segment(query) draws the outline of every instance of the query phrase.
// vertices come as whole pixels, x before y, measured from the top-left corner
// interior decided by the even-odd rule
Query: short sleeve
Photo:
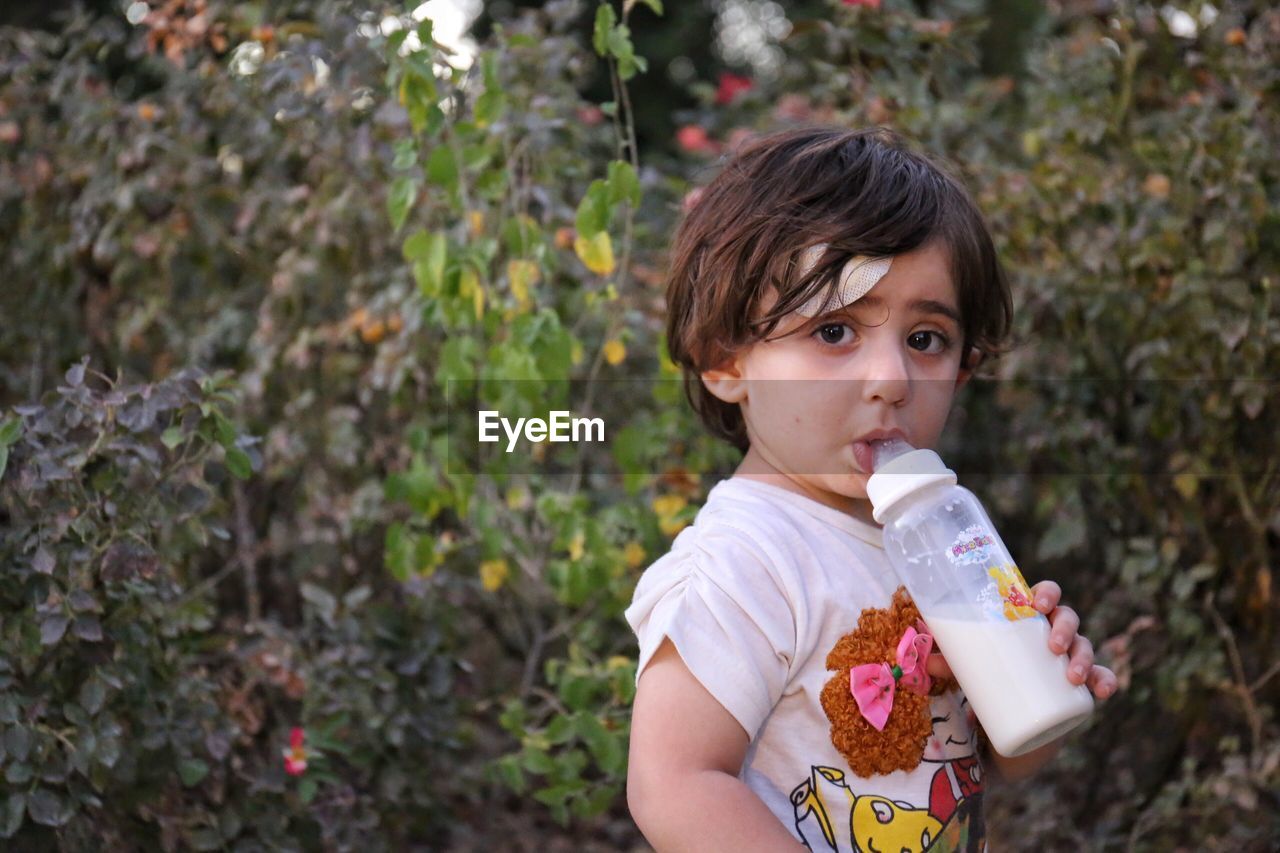
[[[775,564],[742,532],[723,524],[704,531],[681,551],[673,551],[652,565],[642,576],[625,616],[640,644],[636,681],[665,636],[671,639],[691,673],[742,726],[752,741],[782,695],[789,679],[796,642],[796,618]]]

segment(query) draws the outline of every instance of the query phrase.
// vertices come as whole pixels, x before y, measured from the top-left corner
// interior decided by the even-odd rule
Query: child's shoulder
[[[768,487],[742,478],[733,477],[722,480],[712,487],[692,523],[681,531],[673,542],[671,550],[660,562],[671,563],[715,564],[730,570],[761,564],[774,571],[783,571],[796,562],[795,548],[791,546],[802,533],[801,523]]]

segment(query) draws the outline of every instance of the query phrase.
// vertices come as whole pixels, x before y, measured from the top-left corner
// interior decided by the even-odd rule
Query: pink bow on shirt
[[[897,664],[891,667],[888,663],[869,664],[852,667],[850,671],[850,688],[862,716],[879,731],[883,730],[893,705],[896,685],[900,680],[904,689],[926,696],[931,686],[931,679],[926,670],[926,664],[933,647],[933,637],[908,626],[896,649]],[[917,622],[921,630],[926,626],[921,622]]]

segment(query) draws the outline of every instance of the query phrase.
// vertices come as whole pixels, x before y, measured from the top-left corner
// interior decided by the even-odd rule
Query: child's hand
[[[1117,687],[1117,679],[1113,671],[1106,667],[1094,663],[1093,645],[1086,637],[1078,633],[1080,622],[1079,616],[1071,607],[1059,606],[1062,593],[1060,586],[1052,581],[1043,581],[1032,587],[1034,607],[1048,617],[1051,627],[1049,642],[1050,649],[1057,654],[1070,654],[1068,680],[1075,685],[1086,683],[1094,696],[1101,701],[1115,694]]]
[[[1051,627],[1049,645],[1052,652],[1071,655],[1067,678],[1074,684],[1086,683],[1096,699],[1105,700],[1117,691],[1117,679],[1113,671],[1095,663],[1092,643],[1077,631],[1081,620],[1072,608],[1059,605],[1062,592],[1060,586],[1052,581],[1042,581],[1031,589],[1035,608],[1048,617]],[[934,678],[953,678],[952,670],[936,647],[928,659],[926,671]]]

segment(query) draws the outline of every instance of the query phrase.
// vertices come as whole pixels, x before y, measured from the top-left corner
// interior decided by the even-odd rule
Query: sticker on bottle
[[[984,591],[983,599],[998,609],[999,614],[1009,621],[1015,621],[1036,616],[1040,613],[1032,605],[1031,592],[1017,566],[1011,562],[1002,565],[989,567],[987,571],[995,584]],[[996,590],[995,595],[991,595],[992,589]]]
[[[981,565],[989,562],[990,553],[995,544],[995,538],[980,525],[975,524],[968,527],[960,533],[946,551],[947,558],[955,565]]]

